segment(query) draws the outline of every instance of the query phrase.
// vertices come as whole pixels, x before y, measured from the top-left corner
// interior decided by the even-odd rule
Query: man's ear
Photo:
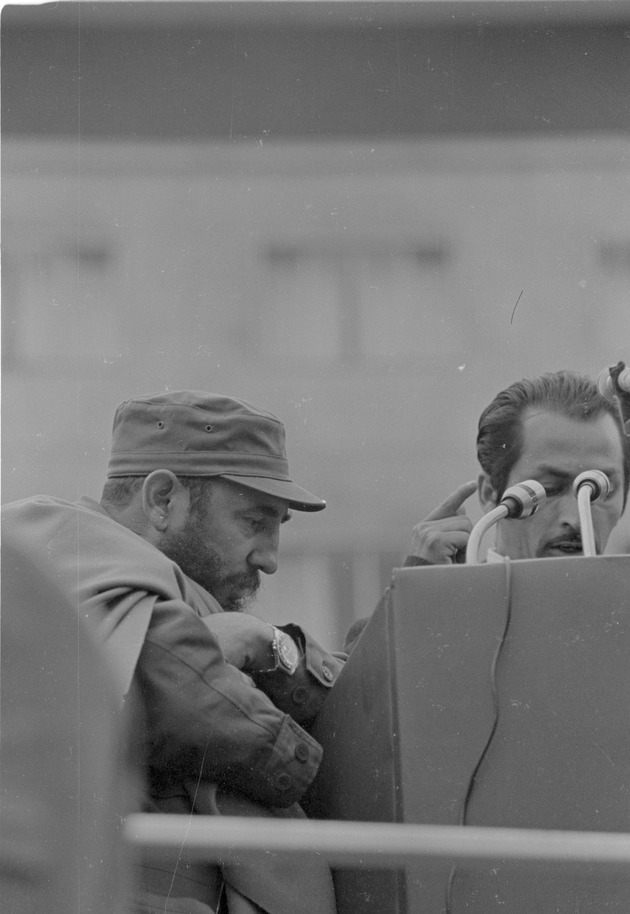
[[[145,479],[142,490],[142,508],[150,524],[159,532],[163,532],[167,529],[169,520],[180,500],[184,488],[174,474],[170,470],[161,469],[151,472]]]
[[[487,473],[483,472],[478,476],[478,495],[480,503],[484,513],[487,513],[498,505],[498,495]]]

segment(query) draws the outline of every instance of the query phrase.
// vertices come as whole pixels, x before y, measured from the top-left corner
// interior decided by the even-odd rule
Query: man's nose
[[[256,545],[256,547],[250,554],[249,563],[256,568],[266,574],[273,574],[277,571],[278,563],[278,545],[277,538],[273,539],[271,538]]]
[[[577,499],[570,490],[562,496],[557,505],[558,520],[565,525],[570,526],[579,531],[580,529],[580,523]]]

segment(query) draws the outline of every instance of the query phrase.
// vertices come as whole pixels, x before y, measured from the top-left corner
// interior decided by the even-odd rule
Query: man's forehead
[[[623,453],[620,432],[612,416],[605,413],[595,418],[582,419],[570,417],[560,412],[531,407],[523,414],[522,427],[522,444],[520,461],[534,462],[546,469],[556,468],[560,471],[565,467],[581,469],[586,468],[597,468],[595,464],[606,463],[606,469],[612,472],[623,469]]]

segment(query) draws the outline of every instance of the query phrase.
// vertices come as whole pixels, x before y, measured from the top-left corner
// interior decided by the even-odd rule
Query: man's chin
[[[218,601],[225,612],[247,612],[255,596],[251,595],[228,597],[223,600]]]
[[[220,597],[215,597],[225,612],[245,612],[254,601],[260,585],[259,580],[254,584],[249,584],[246,586],[234,586],[226,588]]]

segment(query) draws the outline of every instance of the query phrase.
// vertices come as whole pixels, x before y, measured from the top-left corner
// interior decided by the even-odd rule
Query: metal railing
[[[233,863],[242,862],[273,853],[290,855],[295,858],[315,854],[333,866],[348,866],[362,868],[395,869],[424,860],[448,860],[454,864],[481,860],[512,861],[535,864],[552,863],[562,866],[591,864],[607,868],[625,868],[630,866],[630,833],[567,831],[395,823],[355,822],[151,814],[133,814],[126,819],[124,837],[128,844],[146,851],[177,850],[180,859],[191,861],[202,859]]]

